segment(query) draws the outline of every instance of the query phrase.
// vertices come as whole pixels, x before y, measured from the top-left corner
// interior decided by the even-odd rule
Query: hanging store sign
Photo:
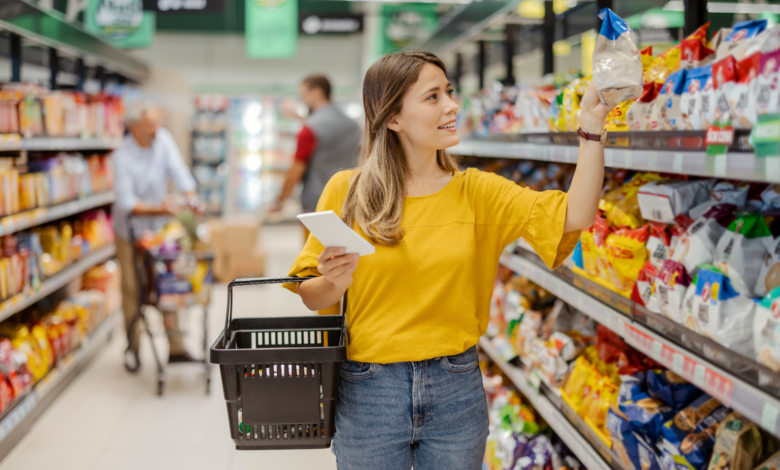
[[[330,15],[304,15],[300,16],[299,29],[300,32],[311,35],[316,34],[345,34],[358,33],[363,31],[363,16],[354,14]]]
[[[154,12],[143,11],[143,0],[125,0],[121,1],[107,0],[89,0],[85,15],[85,25],[88,32],[107,38],[113,45],[119,48],[145,48],[152,45],[156,29],[156,18]]]
[[[245,0],[246,13],[245,18],[245,29],[246,55],[250,58],[285,58],[294,57],[297,52],[298,26],[298,7],[297,0]]]
[[[225,4],[225,0],[143,0],[143,9],[160,13],[202,12],[218,13],[224,11]]]

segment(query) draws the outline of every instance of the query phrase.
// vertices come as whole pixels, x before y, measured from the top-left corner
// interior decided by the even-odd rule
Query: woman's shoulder
[[[357,169],[351,169],[349,170],[343,170],[336,173],[332,176],[327,185],[328,189],[341,193],[346,194],[350,182]]]
[[[507,179],[495,173],[483,171],[475,168],[469,168],[462,172],[462,177],[466,186],[470,187],[491,186],[508,181]]]

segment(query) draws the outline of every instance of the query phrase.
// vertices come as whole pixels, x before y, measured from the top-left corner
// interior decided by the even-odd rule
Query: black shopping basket
[[[233,287],[266,284],[293,283],[303,282],[309,278],[283,277],[236,279],[229,284],[225,329],[212,346],[210,356],[211,363],[219,364],[231,435],[238,450],[309,449],[329,447],[334,433],[335,406],[339,383],[340,363],[346,359],[346,329],[344,315],[254,318],[232,318]],[[346,310],[346,298],[345,294],[342,313]]]

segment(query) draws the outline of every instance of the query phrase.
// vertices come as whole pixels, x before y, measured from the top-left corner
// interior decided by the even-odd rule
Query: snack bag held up
[[[636,46],[636,40],[627,23],[607,7],[599,13],[599,18],[603,20],[602,26],[595,47],[593,57],[593,81],[600,98],[601,102],[612,108],[622,102],[639,98],[642,94],[643,82],[643,69],[639,51]]]

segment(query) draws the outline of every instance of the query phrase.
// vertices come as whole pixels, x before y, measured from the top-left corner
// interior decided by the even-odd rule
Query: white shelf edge
[[[32,138],[0,141],[0,151],[62,151],[85,150],[113,150],[121,145],[122,139],[84,139],[77,137],[34,137]]]
[[[93,354],[96,350],[102,346],[107,338],[119,322],[119,312],[114,312],[108,316],[82,344],[79,348],[68,355],[41,380],[34,387],[22,400],[14,406],[13,410],[0,421],[0,443],[23,421],[34,411],[41,401],[45,399],[58,384],[81,369],[84,364]]]
[[[6,235],[45,223],[113,203],[115,200],[115,193],[112,191],[106,191],[95,194],[83,198],[65,202],[51,206],[33,209],[16,214],[0,217],[0,236]]]
[[[524,373],[504,360],[499,353],[492,345],[487,337],[483,336],[479,342],[481,348],[510,379],[539,414],[550,426],[561,439],[572,451],[586,468],[590,470],[612,470],[609,464],[605,461],[594,447],[577,431],[560,410],[556,408],[550,400],[531,387]]]
[[[0,321],[3,321],[49,295],[53,292],[62,287],[72,280],[81,275],[94,266],[114,256],[116,250],[114,244],[111,244],[88,254],[78,261],[67,267],[58,273],[42,281],[41,286],[39,290],[29,295],[19,294],[0,303]]]
[[[776,436],[780,437],[780,401],[741,379],[692,352],[683,350],[677,345],[647,328],[560,278],[550,271],[520,256],[504,254],[501,258],[501,264],[524,276],[529,278],[547,290],[618,334],[630,345],[677,373],[709,394],[719,399],[726,405],[738,411],[757,424]]]
[[[743,152],[730,154],[724,157],[707,157],[705,151],[680,149],[668,150],[639,150],[609,147],[605,149],[605,166],[641,171],[654,171],[679,174],[768,182],[780,182],[780,156],[759,158],[752,153]],[[459,144],[449,150],[451,154],[488,158],[522,159],[563,163],[577,163],[579,147],[570,145],[540,144],[463,139]]]

